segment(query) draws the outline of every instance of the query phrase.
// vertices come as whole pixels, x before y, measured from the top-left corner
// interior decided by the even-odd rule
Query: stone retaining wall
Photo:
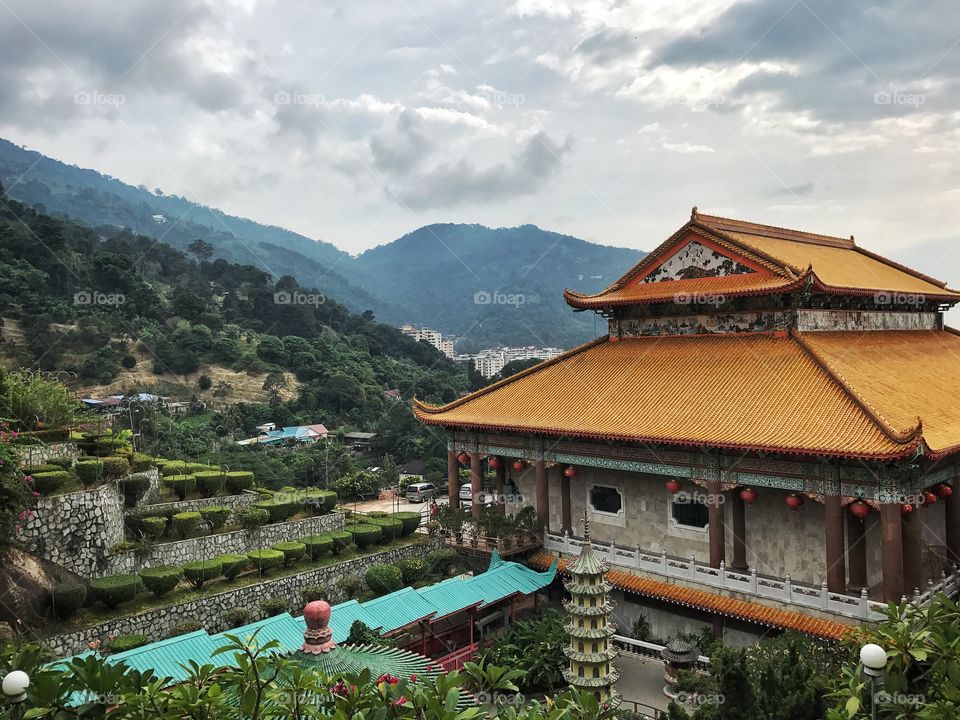
[[[127,515],[146,515],[198,511],[203,508],[210,507],[227,507],[234,511],[248,507],[264,498],[260,495],[251,491],[246,491],[241,494],[180,501],[175,501],[160,503],[139,503],[136,507],[127,509]]]
[[[135,573],[144,568],[168,565],[181,565],[185,563],[212,558],[224,554],[245,554],[253,550],[269,547],[277,542],[290,541],[324,532],[344,529],[344,517],[342,513],[336,512],[327,515],[312,517],[294,521],[265,525],[254,531],[241,530],[198,537],[179,541],[155,544],[145,553],[131,551],[111,556],[103,574]]]
[[[76,458],[78,454],[75,442],[66,442],[38,445],[23,445],[17,446],[17,450],[20,455],[22,467],[45,464],[51,459],[65,457]]]
[[[84,651],[93,640],[106,640],[108,635],[143,634],[154,640],[164,639],[178,624],[188,621],[198,621],[210,634],[226,630],[223,618],[226,611],[237,608],[248,608],[251,612],[251,619],[262,616],[258,605],[267,598],[282,598],[294,612],[301,609],[303,588],[314,584],[328,587],[328,600],[334,604],[350,599],[339,589],[339,582],[349,576],[362,575],[373,565],[384,563],[395,563],[404,558],[421,557],[442,545],[437,539],[431,539],[424,542],[385,551],[297,574],[244,587],[173,606],[146,611],[47,639],[45,643],[57,657],[64,657]]]

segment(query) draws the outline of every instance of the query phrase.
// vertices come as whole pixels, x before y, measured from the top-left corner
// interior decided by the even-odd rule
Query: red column
[[[561,498],[561,532],[567,531],[572,533],[571,495],[571,480],[562,471],[560,476]]]
[[[506,468],[507,459],[501,458],[497,468],[495,470],[496,478],[495,483],[495,490],[497,497],[497,507],[501,514],[505,514],[506,508],[505,488]]]
[[[471,452],[470,457],[471,482],[472,504],[472,518],[478,519],[482,505],[481,504],[481,495],[483,491],[483,473],[482,462],[479,453]]]
[[[549,488],[547,475],[545,461],[538,459],[535,463],[536,505],[537,515],[545,530],[549,529]]]
[[[847,534],[848,592],[860,595],[862,589],[867,587],[866,537],[864,521],[848,511],[847,516]]]
[[[745,525],[746,510],[744,501],[740,496],[738,491],[734,490],[732,494],[733,550],[733,560],[731,566],[733,569],[744,572],[748,570],[748,564],[746,560]]]
[[[890,602],[899,603],[904,593],[903,556],[900,503],[882,503],[880,512],[882,552],[883,584],[883,602]]]
[[[712,496],[712,501],[708,503],[709,560],[711,567],[718,568],[725,560],[725,530],[723,506],[717,499],[722,495],[721,483],[717,481],[709,481],[707,487],[708,496]]]
[[[922,562],[922,522],[919,512],[915,511],[902,518],[903,569],[905,582],[904,589],[908,597],[917,589],[923,591],[924,583],[926,579]]]
[[[459,487],[460,483],[459,478],[459,464],[456,453],[452,450],[448,450],[448,501],[451,508],[459,508]]]
[[[844,549],[844,536],[843,511],[840,495],[824,495],[825,515],[825,547],[826,575],[828,590],[834,593],[846,593],[846,586]]]
[[[949,497],[944,499],[945,529],[947,556],[948,562],[955,564],[960,564],[960,483],[954,483],[954,493]]]

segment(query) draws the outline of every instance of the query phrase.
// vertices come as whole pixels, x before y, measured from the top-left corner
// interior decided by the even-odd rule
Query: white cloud
[[[662,145],[663,149],[672,152],[683,154],[714,153],[715,149],[707,145],[688,143],[690,142],[672,143],[664,142]]]

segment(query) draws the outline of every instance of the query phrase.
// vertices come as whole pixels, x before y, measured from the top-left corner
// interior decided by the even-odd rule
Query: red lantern
[[[568,478],[572,478],[576,477],[579,473],[578,469],[573,466],[569,466],[564,469],[563,474]]]
[[[785,497],[785,502],[792,511],[798,511],[803,504],[804,500],[801,496],[795,493],[791,493]]]
[[[512,466],[515,471],[521,472],[525,469],[527,465],[525,461],[518,459],[513,462]]]
[[[744,487],[740,492],[740,497],[748,506],[753,504],[757,500],[759,495],[758,491],[754,489],[749,487]]]
[[[470,460],[469,456],[466,452],[462,452],[456,457],[460,464],[464,465],[468,465]]]
[[[947,498],[951,497],[953,493],[953,489],[950,485],[944,484],[940,484],[934,487],[934,491],[937,496],[941,498]]]
[[[497,469],[501,467],[502,463],[501,458],[495,456],[491,456],[488,460],[488,464],[491,469]]]
[[[670,479],[665,484],[666,489],[672,494],[678,494],[682,488],[682,484],[676,479]]]
[[[924,500],[924,505],[931,505],[936,503],[938,498],[936,494],[926,490],[923,494]]]
[[[907,503],[903,503],[900,507],[901,516],[906,516],[912,513],[914,509],[913,505]]]
[[[872,509],[867,503],[861,500],[857,500],[850,505],[850,510],[853,515],[860,519],[863,519],[869,515]]]

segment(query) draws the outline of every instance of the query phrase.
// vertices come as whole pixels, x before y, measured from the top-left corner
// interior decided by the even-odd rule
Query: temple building
[[[650,618],[685,616],[712,623],[716,632],[778,627],[837,637],[848,627],[877,618],[882,603],[907,597],[923,604],[934,590],[955,591],[960,550],[960,500],[954,492],[960,436],[960,336],[944,324],[944,312],[960,300],[960,294],[939,281],[862,248],[853,240],[704,215],[694,209],[688,222],[608,288],[592,296],[565,290],[565,300],[576,311],[593,311],[608,321],[606,335],[442,407],[415,402],[416,417],[448,432],[450,499],[457,504],[461,455],[468,455],[475,495],[482,488],[484,463],[495,457],[498,496],[532,498],[544,527],[544,555],[533,560],[545,568],[552,556],[576,556],[582,542],[570,520],[586,512],[593,528],[593,551],[611,563],[610,583]]]

